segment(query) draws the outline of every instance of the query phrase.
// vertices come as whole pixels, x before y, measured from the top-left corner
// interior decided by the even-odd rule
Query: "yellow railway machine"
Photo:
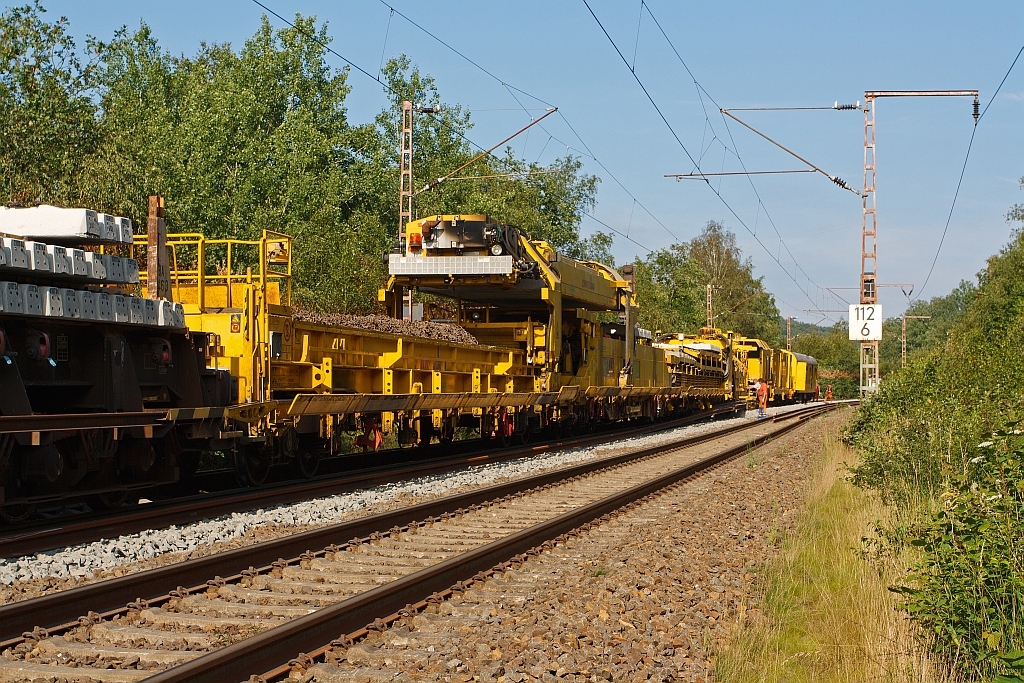
[[[518,229],[481,214],[464,215],[439,215],[408,222],[398,248],[389,255],[390,279],[380,296],[392,316],[402,316],[404,295],[410,290],[448,300],[455,311],[454,320],[484,343],[521,352],[541,391],[556,393],[560,399],[548,405],[526,409],[525,425],[556,424],[575,428],[597,420],[655,416],[702,407],[707,401],[706,388],[695,381],[675,382],[663,348],[655,348],[651,333],[637,326],[637,304],[631,281],[615,270],[599,263],[572,259],[556,252],[547,242],[533,240]]]
[[[295,317],[291,308],[292,238],[266,230],[259,240],[214,240],[195,233],[167,235],[170,292],[174,300],[183,304],[188,329],[210,333],[211,345],[205,350],[208,367],[229,370],[237,385],[239,402],[250,407],[247,421],[235,425],[235,434],[236,466],[252,484],[264,481],[273,463],[291,462],[310,477],[320,457],[337,451],[344,431],[362,430],[358,443],[375,450],[381,445],[382,432],[397,426],[399,443],[408,444],[453,438],[459,414],[475,415],[485,431],[507,410],[553,402],[559,395],[542,389],[539,369],[527,362],[524,350],[465,344],[305,322]],[[145,269],[140,275],[144,287],[149,280]]]

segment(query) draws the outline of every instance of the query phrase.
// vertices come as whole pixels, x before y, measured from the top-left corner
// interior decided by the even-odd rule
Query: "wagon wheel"
[[[314,450],[305,448],[300,448],[294,455],[292,459],[293,467],[296,473],[302,477],[308,479],[314,477],[320,461],[320,453]]]
[[[95,511],[111,510],[119,508],[125,504],[134,505],[138,503],[139,497],[138,493],[124,489],[120,490],[110,491],[88,495],[85,499],[88,505]]]
[[[521,445],[525,445],[529,443],[531,439],[532,432],[529,423],[528,415],[522,414],[521,419],[517,421],[519,423],[514,431],[514,439],[517,444]]]
[[[24,503],[22,504],[13,504],[0,506],[0,522],[7,524],[14,524],[22,522],[29,518],[36,511],[36,505],[33,503]]]
[[[265,483],[269,475],[272,463],[272,453],[267,449],[257,449],[246,446],[239,446],[235,448],[233,461],[236,478],[241,486],[248,487],[257,487]]]

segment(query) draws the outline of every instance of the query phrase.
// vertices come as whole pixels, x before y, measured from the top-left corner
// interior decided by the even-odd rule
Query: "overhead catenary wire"
[[[932,275],[944,242],[951,220],[970,156],[978,125],[982,120],[1009,76],[1024,50],[1023,44],[1006,73],[983,110],[976,120],[974,125],[957,185],[944,228],[937,247],[936,252],[924,283],[919,291],[918,296],[913,298],[912,302],[920,299]]]
[[[521,172],[512,172],[503,174],[481,175],[454,177],[449,177],[446,179],[450,181],[463,180],[475,180],[484,179],[507,178],[558,173],[560,173],[562,169],[546,169],[537,171]]]
[[[556,107],[551,103],[546,101],[511,85],[507,83],[451,45],[422,26],[383,0],[379,0],[380,3],[435,40],[495,80],[499,81],[503,85],[531,98],[543,104],[547,107]]]
[[[720,173],[711,172],[695,174],[664,174],[663,177],[681,179],[703,179],[707,176],[728,176],[751,175],[787,174],[802,173],[812,173],[817,172],[813,169],[798,169],[794,170],[780,170],[758,171],[726,172],[718,172]]]
[[[765,252],[773,260],[778,264],[780,268],[794,283],[811,303],[816,306],[817,304],[804,289],[796,279],[782,263],[779,257],[772,253],[762,241],[750,228],[744,220],[739,215],[731,205],[722,195],[719,188],[715,188],[709,181],[707,185],[714,193],[736,220],[750,233]],[[630,69],[631,74],[655,109],[673,137],[693,164],[697,172],[703,174],[703,171],[662,111],[640,78],[634,70]],[[628,69],[629,64],[623,55],[621,51],[590,5],[588,0],[581,0],[615,51]],[[681,61],[683,61],[673,44],[672,49],[674,50]],[[692,78],[692,74],[683,62],[684,66]],[[646,11],[653,17],[649,6]],[[668,38],[663,29],[661,29],[667,40]],[[693,82],[697,83],[695,77]],[[795,257],[793,262],[796,263]]]
[[[570,150],[595,162],[613,182],[653,220],[675,240],[679,242],[679,237],[622,183],[593,152],[568,119],[563,111],[559,110],[558,115],[583,147],[585,151],[576,148],[554,135],[542,125],[538,126],[553,139]],[[378,0],[381,4],[458,56],[507,89],[511,97],[520,105],[520,109],[529,115],[529,111],[536,111],[525,106],[519,99],[516,93],[530,98],[549,107],[554,105],[541,98],[509,83],[481,65],[436,35],[414,20],[393,7],[383,0]]]
[[[474,157],[446,175],[430,181],[421,189],[413,194],[414,197],[439,185],[450,178],[450,176],[466,168],[481,158],[490,154],[496,149],[516,137],[523,132],[528,130],[534,125],[557,111],[557,109],[552,108],[543,116],[538,119],[531,121],[531,123],[512,134],[490,148],[482,151]]]
[[[720,115],[722,107],[697,79],[665,30],[649,6],[642,0],[641,3],[676,57],[693,82],[699,100],[705,117],[706,126],[712,130],[713,138],[708,147],[716,141],[736,157],[744,171],[747,171],[745,163],[740,155],[727,120],[723,115],[722,120],[732,145],[732,149],[719,137],[712,124],[704,101],[705,95],[719,111]],[[811,285],[812,283],[817,291],[824,296],[826,289],[815,282],[800,265],[786,243],[782,241],[782,244],[793,261],[795,266]],[[760,197],[752,178],[748,177],[748,182],[758,201],[759,208],[764,212],[777,236],[782,240],[781,235],[774,221]],[[852,105],[841,105],[837,103],[831,108],[836,109],[846,109],[857,108]],[[756,237],[756,228],[752,234]],[[805,291],[804,295],[810,298]]]
[[[362,73],[387,89],[391,92],[395,92],[393,88],[379,78],[345,57],[326,44],[319,40],[315,35],[311,35],[258,0],[251,0],[257,5],[267,12],[294,29],[298,30],[329,52],[343,61],[351,67]]]
[[[390,32],[390,28],[394,14],[392,11],[389,15],[387,27],[385,36],[382,48],[378,71],[377,75],[378,79],[383,67],[384,58],[386,51],[387,42],[389,37]]]
[[[655,251],[644,245],[617,229],[605,222],[599,219],[588,211],[581,212],[586,216],[620,236],[649,253]]]
[[[639,77],[635,74],[635,69],[631,68],[628,62],[615,42],[607,31],[590,6],[587,0],[582,0],[585,5],[620,58],[627,67],[648,99],[679,145],[698,171],[700,171],[699,166],[668,120]]]

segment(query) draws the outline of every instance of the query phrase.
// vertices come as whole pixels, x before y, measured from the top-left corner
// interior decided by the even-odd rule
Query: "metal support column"
[[[405,228],[407,223],[412,221],[413,181],[413,109],[411,101],[403,101],[402,106],[400,132],[400,210],[399,239],[404,248],[406,242]],[[412,320],[413,311],[412,300],[412,291],[410,288],[405,296],[408,310],[404,315],[405,319]]]
[[[865,91],[864,166],[864,190],[862,194],[862,247],[861,304],[877,304],[877,237],[876,198],[875,116],[874,109],[876,99],[882,97],[906,97],[965,96],[974,98],[973,112],[976,126],[978,119],[978,90],[948,90],[944,91]],[[879,341],[867,341],[861,343],[861,394],[866,395],[877,390],[879,382]]]
[[[864,189],[862,195],[862,258],[860,304],[877,304],[877,244],[876,239],[877,229],[875,179],[875,119],[874,114],[875,100],[866,93],[864,110]],[[861,343],[860,366],[860,387],[862,396],[878,389],[879,378],[879,341],[866,341]]]
[[[713,313],[712,294],[714,287],[709,283],[706,288],[706,304],[707,324],[707,328],[709,329],[713,328]]]

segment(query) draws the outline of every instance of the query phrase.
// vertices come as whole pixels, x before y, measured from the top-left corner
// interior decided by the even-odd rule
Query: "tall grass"
[[[781,683],[890,681],[897,683],[944,680],[915,636],[915,627],[897,610],[898,598],[887,587],[904,575],[913,553],[889,554],[867,562],[862,551],[862,540],[878,520],[885,520],[892,514],[877,494],[854,486],[847,480],[845,463],[854,461],[857,454],[839,441],[834,433],[828,434],[821,460],[815,465],[806,496],[806,506],[792,532],[784,540],[779,554],[765,567],[760,579],[761,615],[740,625],[727,646],[716,654],[716,680],[732,683],[775,682]]]
[[[933,657],[965,680],[1008,681],[1007,672],[1024,670],[1024,550],[1024,448],[1016,441],[1019,417],[1024,413],[1024,363],[1020,362],[1024,339],[1024,233],[1016,232],[1008,245],[989,260],[979,279],[979,288],[960,319],[950,330],[945,343],[884,380],[877,395],[863,405],[843,438],[858,450],[859,460],[852,469],[854,483],[878,493],[901,513],[880,523],[879,556],[904,555],[911,546],[921,555],[905,576],[893,576],[894,588],[902,594],[901,608],[917,624]]]

